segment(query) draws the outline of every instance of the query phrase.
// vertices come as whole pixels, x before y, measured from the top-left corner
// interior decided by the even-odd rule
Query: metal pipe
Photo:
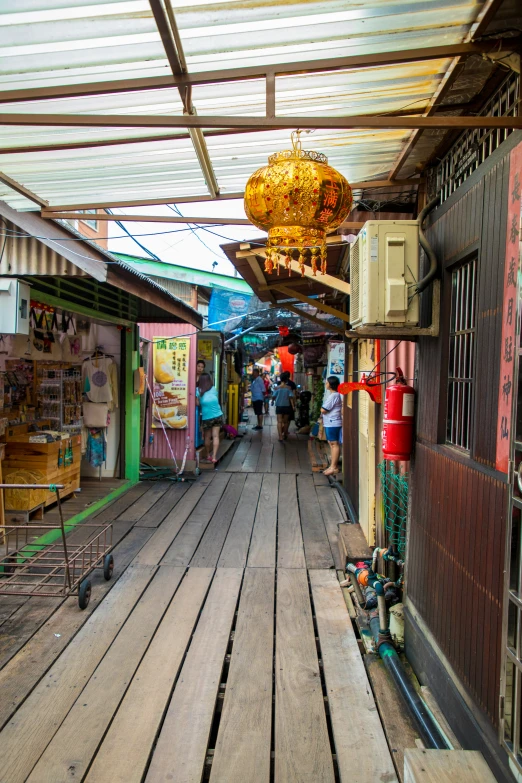
[[[430,713],[405,672],[400,659],[391,641],[386,640],[381,633],[379,612],[373,612],[370,621],[370,628],[375,640],[377,651],[400,694],[418,730],[424,745],[429,749],[450,749],[446,740],[435,723]]]
[[[356,513],[351,501],[343,486],[335,479],[329,475],[328,478],[331,485],[335,487],[338,491],[349,518],[350,523],[354,524],[358,524]]]
[[[430,267],[428,273],[418,283],[416,287],[416,293],[421,293],[437,275],[438,267],[437,258],[423,231],[422,226],[423,222],[427,216],[439,203],[439,195],[424,207],[419,214],[417,220],[419,227],[419,243],[424,250],[430,263]]]
[[[379,618],[380,632],[381,635],[389,635],[389,631],[387,615],[386,602],[383,585],[379,582],[376,582],[374,588],[377,595],[377,601]]]
[[[350,580],[355,592],[356,598],[361,608],[364,608],[365,604],[365,600],[362,593],[361,589],[356,576],[351,570],[349,573]]]

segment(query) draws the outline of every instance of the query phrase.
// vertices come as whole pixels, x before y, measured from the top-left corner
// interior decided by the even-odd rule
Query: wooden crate
[[[44,503],[43,503],[31,509],[23,510],[5,510],[5,524],[14,526],[19,525],[24,525],[41,522],[44,518]]]

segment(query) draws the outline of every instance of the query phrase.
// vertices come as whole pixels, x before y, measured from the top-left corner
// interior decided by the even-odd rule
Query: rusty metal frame
[[[460,56],[480,55],[499,48],[498,39],[479,42],[469,42],[399,51],[376,52],[371,54],[295,62],[198,72],[190,74],[185,71],[179,58],[180,50],[178,46],[177,57],[181,70],[171,76],[146,77],[141,78],[12,90],[0,90],[0,103],[12,103],[121,93],[223,83],[263,79],[271,83],[279,76],[320,73],[394,65],[438,59],[447,59]],[[151,7],[160,6],[159,0],[151,0]],[[177,62],[169,57],[170,68]],[[157,18],[153,7],[153,12],[158,26],[159,10]],[[159,29],[164,45],[166,41]],[[163,18],[160,23],[163,28]],[[511,45],[514,39],[510,39]]]
[[[216,201],[224,201],[234,199],[243,199],[244,191],[226,194],[221,193],[215,197],[208,195],[191,196],[183,197],[173,196],[169,198],[153,199],[139,199],[124,201],[103,201],[72,204],[48,205],[43,211],[46,217],[51,217],[50,213],[65,212],[96,208],[100,209],[107,208],[125,208],[162,205],[175,203],[177,204]],[[414,188],[424,181],[417,178],[409,179],[392,181],[386,180],[372,180],[350,183],[352,191],[363,190],[385,189],[410,185]],[[113,216],[117,219],[121,219],[121,216]],[[351,225],[347,223],[344,227]]]
[[[151,222],[185,224],[220,225],[252,225],[251,221],[246,218],[217,218],[172,215],[174,216],[146,215],[129,214],[127,215],[115,214],[99,213],[93,216],[96,220],[103,221]],[[41,216],[46,219],[61,219],[66,220],[75,219],[84,220],[87,216],[81,212],[72,211],[68,212],[55,210],[42,209]],[[168,202],[169,203],[175,203],[175,197]]]
[[[297,291],[293,290],[290,284],[286,285],[283,284],[271,287],[281,293],[288,295],[288,297],[296,299],[300,302],[311,306],[328,314],[336,317],[350,324],[350,319],[349,315],[332,307],[321,300],[311,298]],[[286,303],[278,302],[282,306],[286,307]],[[263,287],[261,286],[259,290],[262,291]]]
[[[49,205],[47,201],[43,199],[20,183],[10,177],[2,172],[0,172],[0,181],[21,195],[37,204],[43,208],[45,208]]]
[[[433,115],[440,102],[447,94],[463,69],[465,64],[466,56],[456,54],[437,89],[430,101],[427,109],[423,116],[428,117]],[[486,0],[475,22],[471,27],[464,43],[469,44],[484,32],[504,0]],[[423,129],[418,127],[405,143],[397,157],[389,173],[390,180],[395,178],[405,164],[407,159],[421,137]]]
[[[310,129],[348,130],[353,129],[383,129],[387,130],[406,129],[438,129],[499,128],[522,129],[522,117],[441,116],[403,117],[368,115],[309,117],[228,116],[208,116],[189,114],[176,116],[156,115],[100,115],[78,114],[23,114],[8,113],[0,115],[0,125],[10,126],[49,127],[105,127],[162,128],[179,127],[200,129],[209,128],[248,129],[253,132],[301,128]]]

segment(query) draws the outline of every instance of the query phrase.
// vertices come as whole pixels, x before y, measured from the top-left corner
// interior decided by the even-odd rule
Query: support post
[[[124,344],[125,353],[123,367],[125,373],[124,384],[124,416],[125,438],[125,457],[124,461],[125,471],[125,478],[134,481],[139,481],[140,449],[140,397],[134,393],[134,372],[139,366],[139,356],[138,347],[139,343],[138,332],[138,326],[134,325],[125,331]]]

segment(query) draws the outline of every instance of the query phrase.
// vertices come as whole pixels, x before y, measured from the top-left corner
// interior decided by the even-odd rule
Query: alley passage
[[[0,603],[0,722],[0,783],[120,782],[231,783],[333,783],[338,778],[344,783],[390,783],[397,778],[338,580],[337,524],[346,518],[341,503],[325,477],[312,472],[306,458],[306,443],[293,436],[285,445],[273,442],[270,422],[262,433],[249,432],[216,471],[205,471],[196,483],[140,483],[98,514],[96,521],[114,520],[116,570],[112,583],[94,576],[92,601],[85,612],[78,611],[76,600],[3,598]],[[80,526],[71,536],[81,540],[85,533]]]

